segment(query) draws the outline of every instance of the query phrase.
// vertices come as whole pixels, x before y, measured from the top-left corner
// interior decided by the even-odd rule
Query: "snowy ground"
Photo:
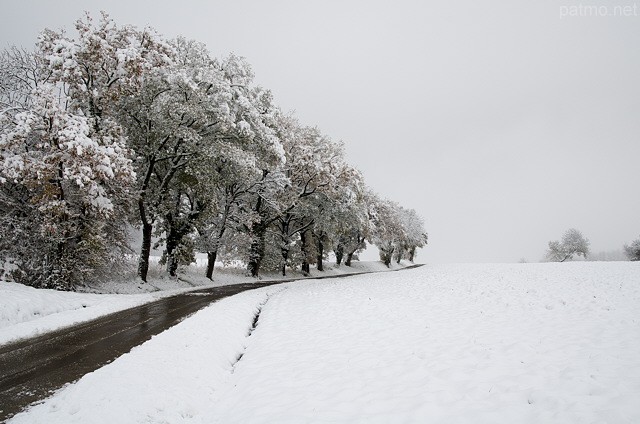
[[[159,266],[152,266],[148,283],[143,284],[132,275],[112,279],[82,288],[82,293],[71,293],[52,290],[39,290],[18,284],[0,281],[0,345],[20,339],[38,335],[111,313],[182,292],[206,287],[251,282],[257,280],[246,276],[246,270],[237,266],[224,267],[220,264],[214,272],[214,282],[205,277],[205,265],[203,261],[186,269],[178,278],[171,278],[162,273]],[[362,262],[354,261],[352,267],[328,265],[323,273],[312,269],[312,276],[329,275],[357,272],[384,271],[386,267],[381,262]],[[281,275],[277,273],[264,273],[262,281],[281,279]],[[303,278],[299,272],[289,271],[286,278]],[[406,266],[402,265],[393,264],[395,268]]]
[[[308,280],[246,292],[214,304],[111,363],[63,389],[47,401],[13,418],[12,423],[237,423],[362,422],[506,423],[640,423],[640,263],[580,263],[552,264],[433,265],[395,273],[373,274],[334,280]],[[253,328],[254,318],[259,311],[257,326]]]

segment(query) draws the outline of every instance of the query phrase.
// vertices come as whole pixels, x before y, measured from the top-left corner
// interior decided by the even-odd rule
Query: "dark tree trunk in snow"
[[[344,249],[342,245],[340,243],[336,248],[334,252],[336,257],[336,265],[341,265],[344,254]]]
[[[405,246],[400,245],[396,245],[394,249],[394,253],[395,252],[393,257],[397,263],[398,264],[400,264],[403,257],[404,257],[406,250]]]
[[[212,277],[217,256],[217,251],[218,250],[214,251],[207,252],[207,264],[206,277],[212,281]]]
[[[409,260],[412,264],[414,261],[416,249],[416,247],[412,247],[409,251],[408,261]]]
[[[307,239],[307,231],[303,231],[300,233],[301,241],[302,259],[302,263],[301,270],[304,275],[310,275],[310,265],[308,260]]]
[[[147,280],[149,266],[149,262],[151,247],[152,232],[153,228],[152,224],[148,223],[143,223],[142,230],[142,243],[140,252],[140,256],[138,266],[138,275],[145,283]]]
[[[289,255],[289,236],[291,217],[288,213],[287,215],[282,218],[279,223],[280,227],[280,233],[282,244],[281,250],[282,262],[281,272],[282,276],[286,276],[286,265]]]
[[[349,254],[348,252],[345,262],[345,266],[351,266],[352,259],[355,252],[350,252]]]
[[[386,266],[389,267],[392,260],[392,258],[393,250],[392,250],[388,252],[382,252],[381,250],[381,259]]]
[[[221,240],[226,230],[226,226],[222,226],[219,231],[217,237],[215,244],[215,247],[211,247],[212,250],[207,251],[207,260],[206,277],[211,280],[213,275],[215,264],[217,257],[218,251],[221,245],[220,239]],[[226,215],[224,221],[226,224]]]
[[[263,209],[263,201],[262,197],[258,197],[254,210],[259,214],[260,218],[259,222],[254,222],[251,227],[250,232],[252,236],[247,267],[248,271],[252,277],[259,278],[260,267],[265,253],[265,239],[266,231],[269,225],[267,221],[267,214]],[[264,176],[266,176],[268,172],[264,171]]]
[[[155,162],[153,157],[149,159],[149,165],[146,172],[139,198],[137,199],[139,217],[142,224],[142,242],[138,267],[138,275],[145,283],[147,280],[149,265],[149,260],[151,248],[151,243],[153,227],[152,223],[154,219],[150,219],[147,215],[146,198],[146,193],[152,173]]]
[[[171,276],[175,277],[178,266],[178,261],[176,257],[176,250],[180,241],[181,237],[178,231],[172,226],[170,230],[167,235],[166,244],[166,270],[169,274]]]
[[[173,210],[166,213],[164,221],[166,238],[166,270],[170,276],[177,277],[177,270],[181,260],[188,258],[183,254],[179,255],[181,247],[185,247],[184,241],[186,236],[192,232],[203,207],[203,203],[197,199],[195,195],[177,191],[174,195],[174,199]],[[189,209],[187,210],[180,206],[185,204],[186,199],[189,204]]]
[[[393,259],[394,247],[392,243],[387,242],[382,244],[378,246],[380,260],[388,267],[390,267],[390,264]]]
[[[317,242],[317,270],[320,271],[324,271],[323,264],[324,244],[322,240],[322,236],[318,236],[317,238],[316,236]]]
[[[224,211],[220,224],[219,222],[220,227],[215,240],[215,245],[210,248],[213,250],[207,251],[207,262],[206,277],[212,281],[212,278],[218,251],[222,245],[222,240],[227,228],[227,222],[229,218],[232,204],[237,199],[237,191],[234,191],[233,186],[228,186],[225,190],[226,194]],[[201,232],[198,228],[198,232],[201,233]]]
[[[262,236],[256,236],[251,244],[249,257],[248,268],[249,273],[253,277],[259,277],[261,262],[263,258],[264,254],[264,241]]]
[[[353,257],[358,250],[359,248],[364,247],[361,245],[365,242],[365,238],[358,235],[357,238],[358,242],[356,246],[354,247],[350,247],[349,251],[347,253],[345,263],[346,266],[351,266]]]
[[[288,259],[289,253],[289,249],[285,247],[284,246],[281,250],[283,261],[281,270],[282,276],[286,276],[286,263]]]
[[[249,258],[247,268],[252,277],[259,277],[261,263],[264,256],[265,245],[265,241],[264,239],[267,226],[262,222],[258,222],[253,225],[252,228],[253,239],[250,247]]]

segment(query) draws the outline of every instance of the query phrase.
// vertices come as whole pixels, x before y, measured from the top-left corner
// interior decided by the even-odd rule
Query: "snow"
[[[152,257],[149,282],[144,284],[133,277],[112,279],[82,288],[83,293],[63,292],[54,290],[38,289],[10,282],[0,281],[0,345],[35,336],[94,319],[98,317],[187,291],[210,287],[250,282],[256,280],[247,276],[244,269],[233,265],[226,267],[217,263],[213,282],[205,278],[205,262],[201,260],[195,265],[188,268],[176,279],[163,274],[162,267],[157,265],[158,257]],[[312,275],[332,275],[356,272],[382,271],[386,269],[380,262],[354,262],[352,267],[336,267],[328,266],[325,272],[312,271]],[[282,276],[276,273],[263,273],[263,281],[281,279]],[[303,278],[299,272],[290,271],[286,278]]]
[[[356,276],[342,279],[300,281],[245,292],[213,304],[104,367],[63,388],[46,401],[13,418],[10,423],[187,423],[409,422],[484,423],[507,422],[530,423],[640,423],[640,279],[640,262],[575,263],[519,264],[428,265],[414,270]],[[251,328],[259,310],[258,326]]]
[[[161,294],[121,295],[107,295],[61,292],[53,290],[40,290],[14,283],[0,281],[0,345],[23,338],[35,336],[114,312],[149,302],[161,296]],[[174,294],[167,291],[164,295]]]

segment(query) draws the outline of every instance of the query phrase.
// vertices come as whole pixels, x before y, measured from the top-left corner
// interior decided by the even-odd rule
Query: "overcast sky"
[[[31,47],[42,28],[66,28],[73,35],[73,22],[86,11],[106,10],[118,24],[149,25],[168,38],[182,35],[205,43],[217,58],[232,52],[245,57],[255,70],[257,83],[273,91],[278,105],[285,110],[295,110],[303,124],[317,126],[332,139],[345,141],[349,162],[363,172],[367,181],[378,193],[416,211],[424,218],[431,244],[419,253],[420,262],[515,262],[523,258],[533,262],[542,259],[549,240],[559,239],[564,231],[574,226],[590,239],[592,252],[616,250],[640,236],[640,9],[630,0],[597,0],[581,2],[566,0],[351,1],[255,0],[108,1],[4,0],[0,20],[0,44]]]

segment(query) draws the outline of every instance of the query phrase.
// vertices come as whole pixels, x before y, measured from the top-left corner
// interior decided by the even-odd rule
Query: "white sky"
[[[350,1],[254,0],[108,1],[4,1],[0,18],[0,46],[31,46],[42,28],[68,28],[86,11],[106,10],[118,24],[150,25],[167,37],[181,35],[206,43],[215,57],[232,52],[246,57],[253,66],[257,82],[273,91],[277,102],[284,110],[295,110],[303,123],[317,126],[327,135],[346,144],[349,161],[363,172],[368,183],[382,195],[416,210],[425,220],[431,244],[418,255],[422,262],[513,262],[523,258],[535,262],[543,256],[549,240],[559,239],[566,229],[576,227],[591,241],[592,251],[617,250],[640,235],[640,197],[638,187],[640,148],[640,6],[629,0],[566,0]],[[627,16],[603,16],[619,12],[626,5]]]

